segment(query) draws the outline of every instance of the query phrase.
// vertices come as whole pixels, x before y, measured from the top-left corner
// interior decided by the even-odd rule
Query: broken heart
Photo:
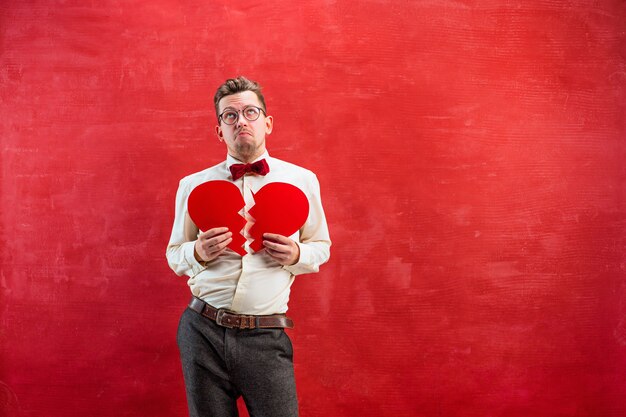
[[[308,200],[302,191],[293,185],[285,183],[270,183],[261,188],[254,196],[255,204],[248,212],[255,219],[255,223],[249,230],[250,235],[254,239],[250,246],[256,253],[263,249],[263,233],[270,233],[279,234],[285,236],[289,236],[299,230],[305,222],[308,216],[309,208]]]
[[[250,246],[256,253],[264,248],[262,237],[264,233],[272,233],[289,236],[300,229],[308,217],[309,207],[308,201],[304,193],[296,187],[290,184],[278,182],[274,182],[266,185],[253,194],[255,204],[249,211],[250,216],[255,220],[249,231],[250,236],[253,240]],[[243,247],[246,240],[242,234],[246,221],[239,211],[246,205],[243,197],[237,186],[227,181],[217,180],[203,183],[196,187],[191,193],[188,199],[188,210],[191,218],[200,230],[205,231],[215,227],[228,227],[233,233],[233,241],[227,246],[242,256],[247,253]]]
[[[239,189],[230,182],[218,180],[203,183],[194,188],[188,198],[188,211],[191,218],[196,225],[202,232],[217,227],[227,227],[233,234],[231,243],[227,246],[242,256],[246,254],[244,248],[242,247],[246,240],[240,233],[244,228],[246,221],[238,212],[244,207],[245,203]]]

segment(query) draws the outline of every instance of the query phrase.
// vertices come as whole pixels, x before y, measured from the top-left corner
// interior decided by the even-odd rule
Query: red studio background
[[[626,416],[626,124],[626,2],[618,0],[304,1],[2,1],[0,9],[1,156],[0,183],[0,415],[11,417],[187,416],[175,334],[179,317],[190,296],[186,281],[169,270],[164,255],[173,219],[175,193],[180,178],[224,160],[225,148],[215,138],[212,95],[223,80],[241,73],[261,82],[276,126],[267,143],[271,154],[317,172],[333,242],[330,262],[317,274],[297,277],[290,303],[301,416],[457,416],[461,417]]]

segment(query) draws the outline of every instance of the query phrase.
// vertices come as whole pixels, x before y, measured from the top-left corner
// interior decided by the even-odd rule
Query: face
[[[218,111],[220,115],[227,109],[232,109],[239,112],[238,119],[234,124],[229,125],[220,120],[216,128],[216,133],[220,141],[225,142],[230,155],[243,162],[248,163],[259,157],[265,150],[265,136],[271,133],[272,129],[273,120],[271,116],[267,116],[262,112],[257,120],[251,121],[246,119],[241,111],[248,106],[262,107],[255,93],[251,91],[246,91],[226,96],[221,99],[218,104]]]

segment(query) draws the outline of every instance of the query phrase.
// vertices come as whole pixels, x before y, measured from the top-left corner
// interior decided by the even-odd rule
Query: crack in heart
[[[298,188],[290,183],[274,182],[265,185],[253,194],[254,204],[247,213],[255,220],[248,231],[251,241],[250,247],[255,253],[263,249],[263,233],[271,233],[289,236],[299,230],[308,218],[309,204],[306,195]],[[191,218],[200,230],[205,231],[217,227],[226,227],[233,232],[232,241],[228,247],[243,257],[247,252],[243,247],[246,241],[243,232],[248,222],[240,212],[245,208],[245,202],[239,188],[230,182],[222,180],[216,180],[203,183],[194,188],[188,197],[188,211]]]

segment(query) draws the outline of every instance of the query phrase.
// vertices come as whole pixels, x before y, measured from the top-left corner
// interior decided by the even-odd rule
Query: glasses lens
[[[260,114],[259,110],[255,107],[248,107],[244,109],[244,116],[247,120],[252,121],[256,120],[259,118]]]
[[[227,112],[222,113],[222,119],[226,124],[231,125],[235,123],[238,117],[238,113],[234,111],[225,111]]]

